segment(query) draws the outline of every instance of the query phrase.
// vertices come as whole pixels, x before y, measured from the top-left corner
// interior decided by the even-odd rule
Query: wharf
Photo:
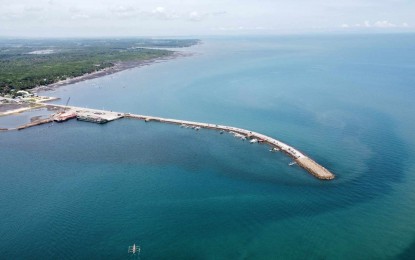
[[[123,117],[124,117],[124,113],[113,112],[111,111],[93,109],[76,107],[70,106],[57,105],[49,104],[45,104],[46,107],[56,109],[60,109],[64,111],[64,114],[69,115],[74,114],[78,120],[96,123],[100,124],[105,123],[119,119]]]

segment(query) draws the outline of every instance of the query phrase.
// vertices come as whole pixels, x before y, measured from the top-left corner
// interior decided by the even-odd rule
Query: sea
[[[203,129],[197,131],[169,124],[123,119],[101,125],[73,120],[65,123],[44,125],[24,130],[0,133],[0,259],[205,259],[415,259],[415,34],[397,34],[311,35],[215,37],[201,38],[202,44],[179,50],[189,55],[172,60],[164,61],[39,93],[62,98],[56,103],[78,106],[241,127],[266,134],[293,146],[326,167],[337,176],[333,181],[320,181],[297,166],[288,166],[291,160],[283,154],[270,152],[266,145],[250,143],[216,131]],[[134,244],[141,247],[140,255],[128,254],[128,247]]]

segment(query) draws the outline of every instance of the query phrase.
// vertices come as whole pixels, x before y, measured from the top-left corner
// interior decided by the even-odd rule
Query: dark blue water
[[[189,49],[193,56],[126,71],[113,75],[64,87],[47,94],[62,97],[64,103],[70,95],[72,105],[84,106],[244,127],[276,137],[300,149],[334,172],[338,178],[330,182],[319,181],[297,167],[288,167],[289,157],[269,152],[266,146],[248,144],[230,136],[207,130],[195,131],[174,126],[124,119],[104,125],[73,121],[64,124],[46,125],[18,132],[1,133],[0,138],[0,255],[7,259],[25,258],[44,259],[128,258],[127,247],[135,242],[142,247],[141,259],[325,259],[412,258],[415,241],[415,190],[414,124],[415,35],[386,35],[350,36],[296,36],[205,39],[204,44]]]

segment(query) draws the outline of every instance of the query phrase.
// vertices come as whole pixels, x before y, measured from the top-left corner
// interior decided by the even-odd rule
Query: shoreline
[[[114,66],[106,68],[90,73],[84,74],[84,75],[59,81],[48,85],[42,86],[38,86],[28,90],[34,92],[44,92],[56,90],[57,88],[97,78],[102,77],[120,72],[126,70],[137,68],[171,60],[182,57],[188,57],[193,55],[193,53],[189,53],[177,51],[173,51],[172,54],[165,57],[161,57],[145,60],[134,61],[120,62],[114,64]],[[33,109],[45,108],[45,103],[59,99],[59,98],[50,97],[46,96],[39,96],[44,100],[38,100],[33,103],[19,104],[18,108],[8,109],[4,110],[0,109],[0,117],[7,116],[13,116],[22,113],[30,111]],[[17,129],[9,129],[0,127],[0,131],[15,130]],[[2,104],[0,104],[1,109]]]
[[[24,113],[24,112],[36,109],[43,108],[45,107],[44,104],[40,103],[34,103],[36,104],[31,104],[27,106],[23,106],[18,108],[9,110],[2,112],[0,112],[0,117],[7,116],[15,115],[17,114]]]
[[[188,57],[194,55],[191,53],[186,53],[178,51],[174,51],[172,54],[166,57],[160,57],[147,60],[132,61],[120,62],[114,64],[114,66],[106,68],[90,73],[85,74],[80,76],[58,81],[54,83],[47,85],[42,86],[38,86],[29,90],[33,92],[42,92],[51,91],[63,86],[69,85],[109,75],[117,73],[126,70],[137,68],[171,60],[182,57]]]

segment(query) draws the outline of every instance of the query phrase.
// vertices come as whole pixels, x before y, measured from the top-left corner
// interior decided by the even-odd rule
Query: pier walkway
[[[155,122],[175,124],[188,127],[209,129],[229,132],[240,135],[241,137],[250,139],[261,143],[265,143],[271,146],[274,151],[281,151],[289,156],[301,167],[319,179],[328,180],[334,179],[334,174],[298,150],[291,146],[278,140],[263,134],[240,128],[230,126],[198,122],[165,118],[134,114],[109,111],[85,108],[50,104],[43,104],[47,107],[55,109],[66,110],[64,111],[74,113],[78,116],[97,117],[101,118],[107,121],[113,121],[124,117],[127,118],[142,120],[146,122],[154,121]]]

